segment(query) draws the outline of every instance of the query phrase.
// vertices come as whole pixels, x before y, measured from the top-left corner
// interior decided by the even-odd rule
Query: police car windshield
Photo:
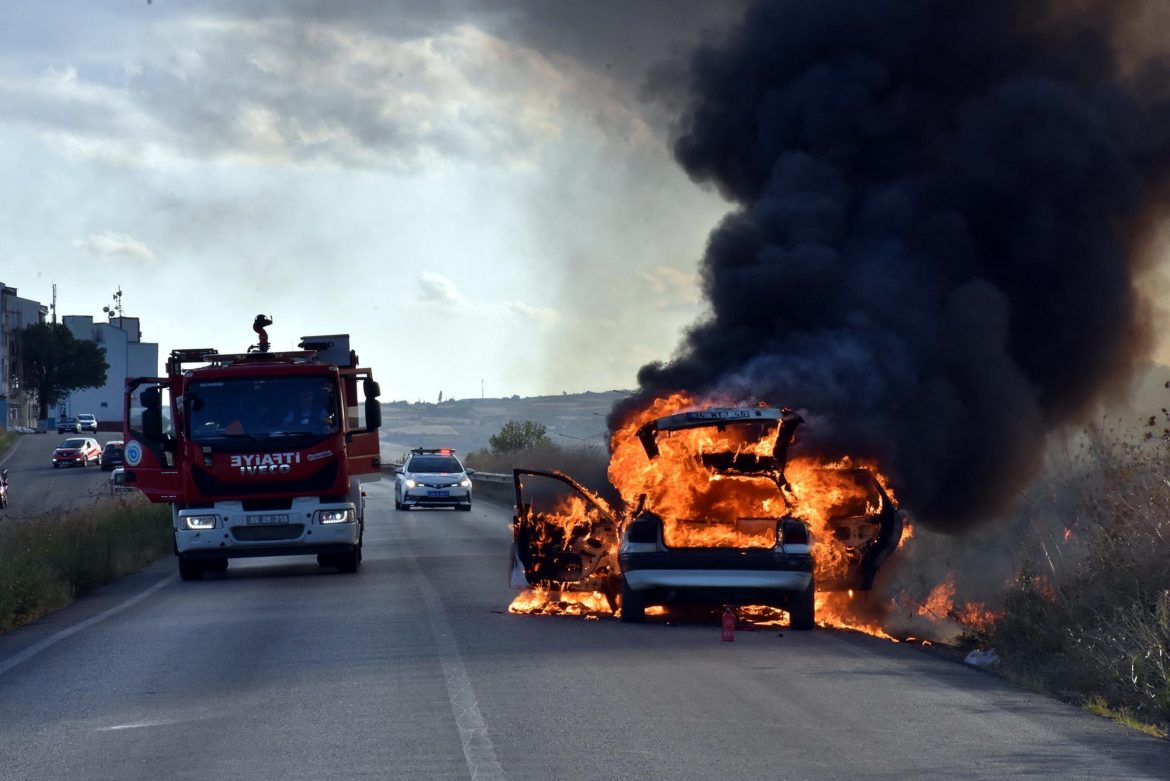
[[[461,472],[462,468],[457,460],[450,456],[419,456],[414,458],[409,462],[408,471],[415,473],[450,473]]]
[[[238,379],[196,382],[187,387],[186,402],[192,441],[220,441],[244,438],[250,440],[258,439],[330,434],[339,430],[337,404],[333,388],[325,377],[279,377]]]

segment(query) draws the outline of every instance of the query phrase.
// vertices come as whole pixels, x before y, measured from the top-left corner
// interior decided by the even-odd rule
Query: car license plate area
[[[287,514],[271,515],[256,515],[248,514],[245,519],[247,525],[276,525],[289,523],[289,517]]]
[[[446,497],[450,495],[449,491],[433,490],[428,490],[426,495],[433,497]]]

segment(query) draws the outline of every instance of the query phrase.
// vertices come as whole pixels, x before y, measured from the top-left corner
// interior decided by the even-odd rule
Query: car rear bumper
[[[624,576],[630,588],[636,591],[656,589],[708,589],[723,590],[732,589],[796,591],[804,591],[812,580],[812,573],[806,572],[753,570],[650,570],[627,571]]]
[[[637,591],[697,590],[701,592],[739,591],[804,591],[812,581],[814,563],[811,554],[762,549],[660,549],[646,552],[624,553],[619,556],[622,574],[630,588]]]

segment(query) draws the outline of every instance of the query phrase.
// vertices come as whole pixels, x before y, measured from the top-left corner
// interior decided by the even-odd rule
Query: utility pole
[[[52,283],[52,303],[51,307],[52,315],[52,323],[57,324],[57,287],[56,283]]]
[[[484,399],[484,381],[481,377],[481,401],[485,400]]]

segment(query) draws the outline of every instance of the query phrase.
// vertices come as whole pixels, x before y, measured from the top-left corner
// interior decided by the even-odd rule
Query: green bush
[[[0,526],[0,631],[5,631],[29,622],[66,605],[74,599],[106,583],[136,571],[172,550],[173,540],[169,508],[165,505],[146,504],[139,496],[129,496],[122,500],[61,518],[45,518],[6,522]]]
[[[513,453],[530,449],[551,446],[551,441],[547,435],[547,427],[542,424],[528,420],[521,422],[511,420],[506,423],[498,433],[489,437],[489,442],[493,451],[497,453]]]

